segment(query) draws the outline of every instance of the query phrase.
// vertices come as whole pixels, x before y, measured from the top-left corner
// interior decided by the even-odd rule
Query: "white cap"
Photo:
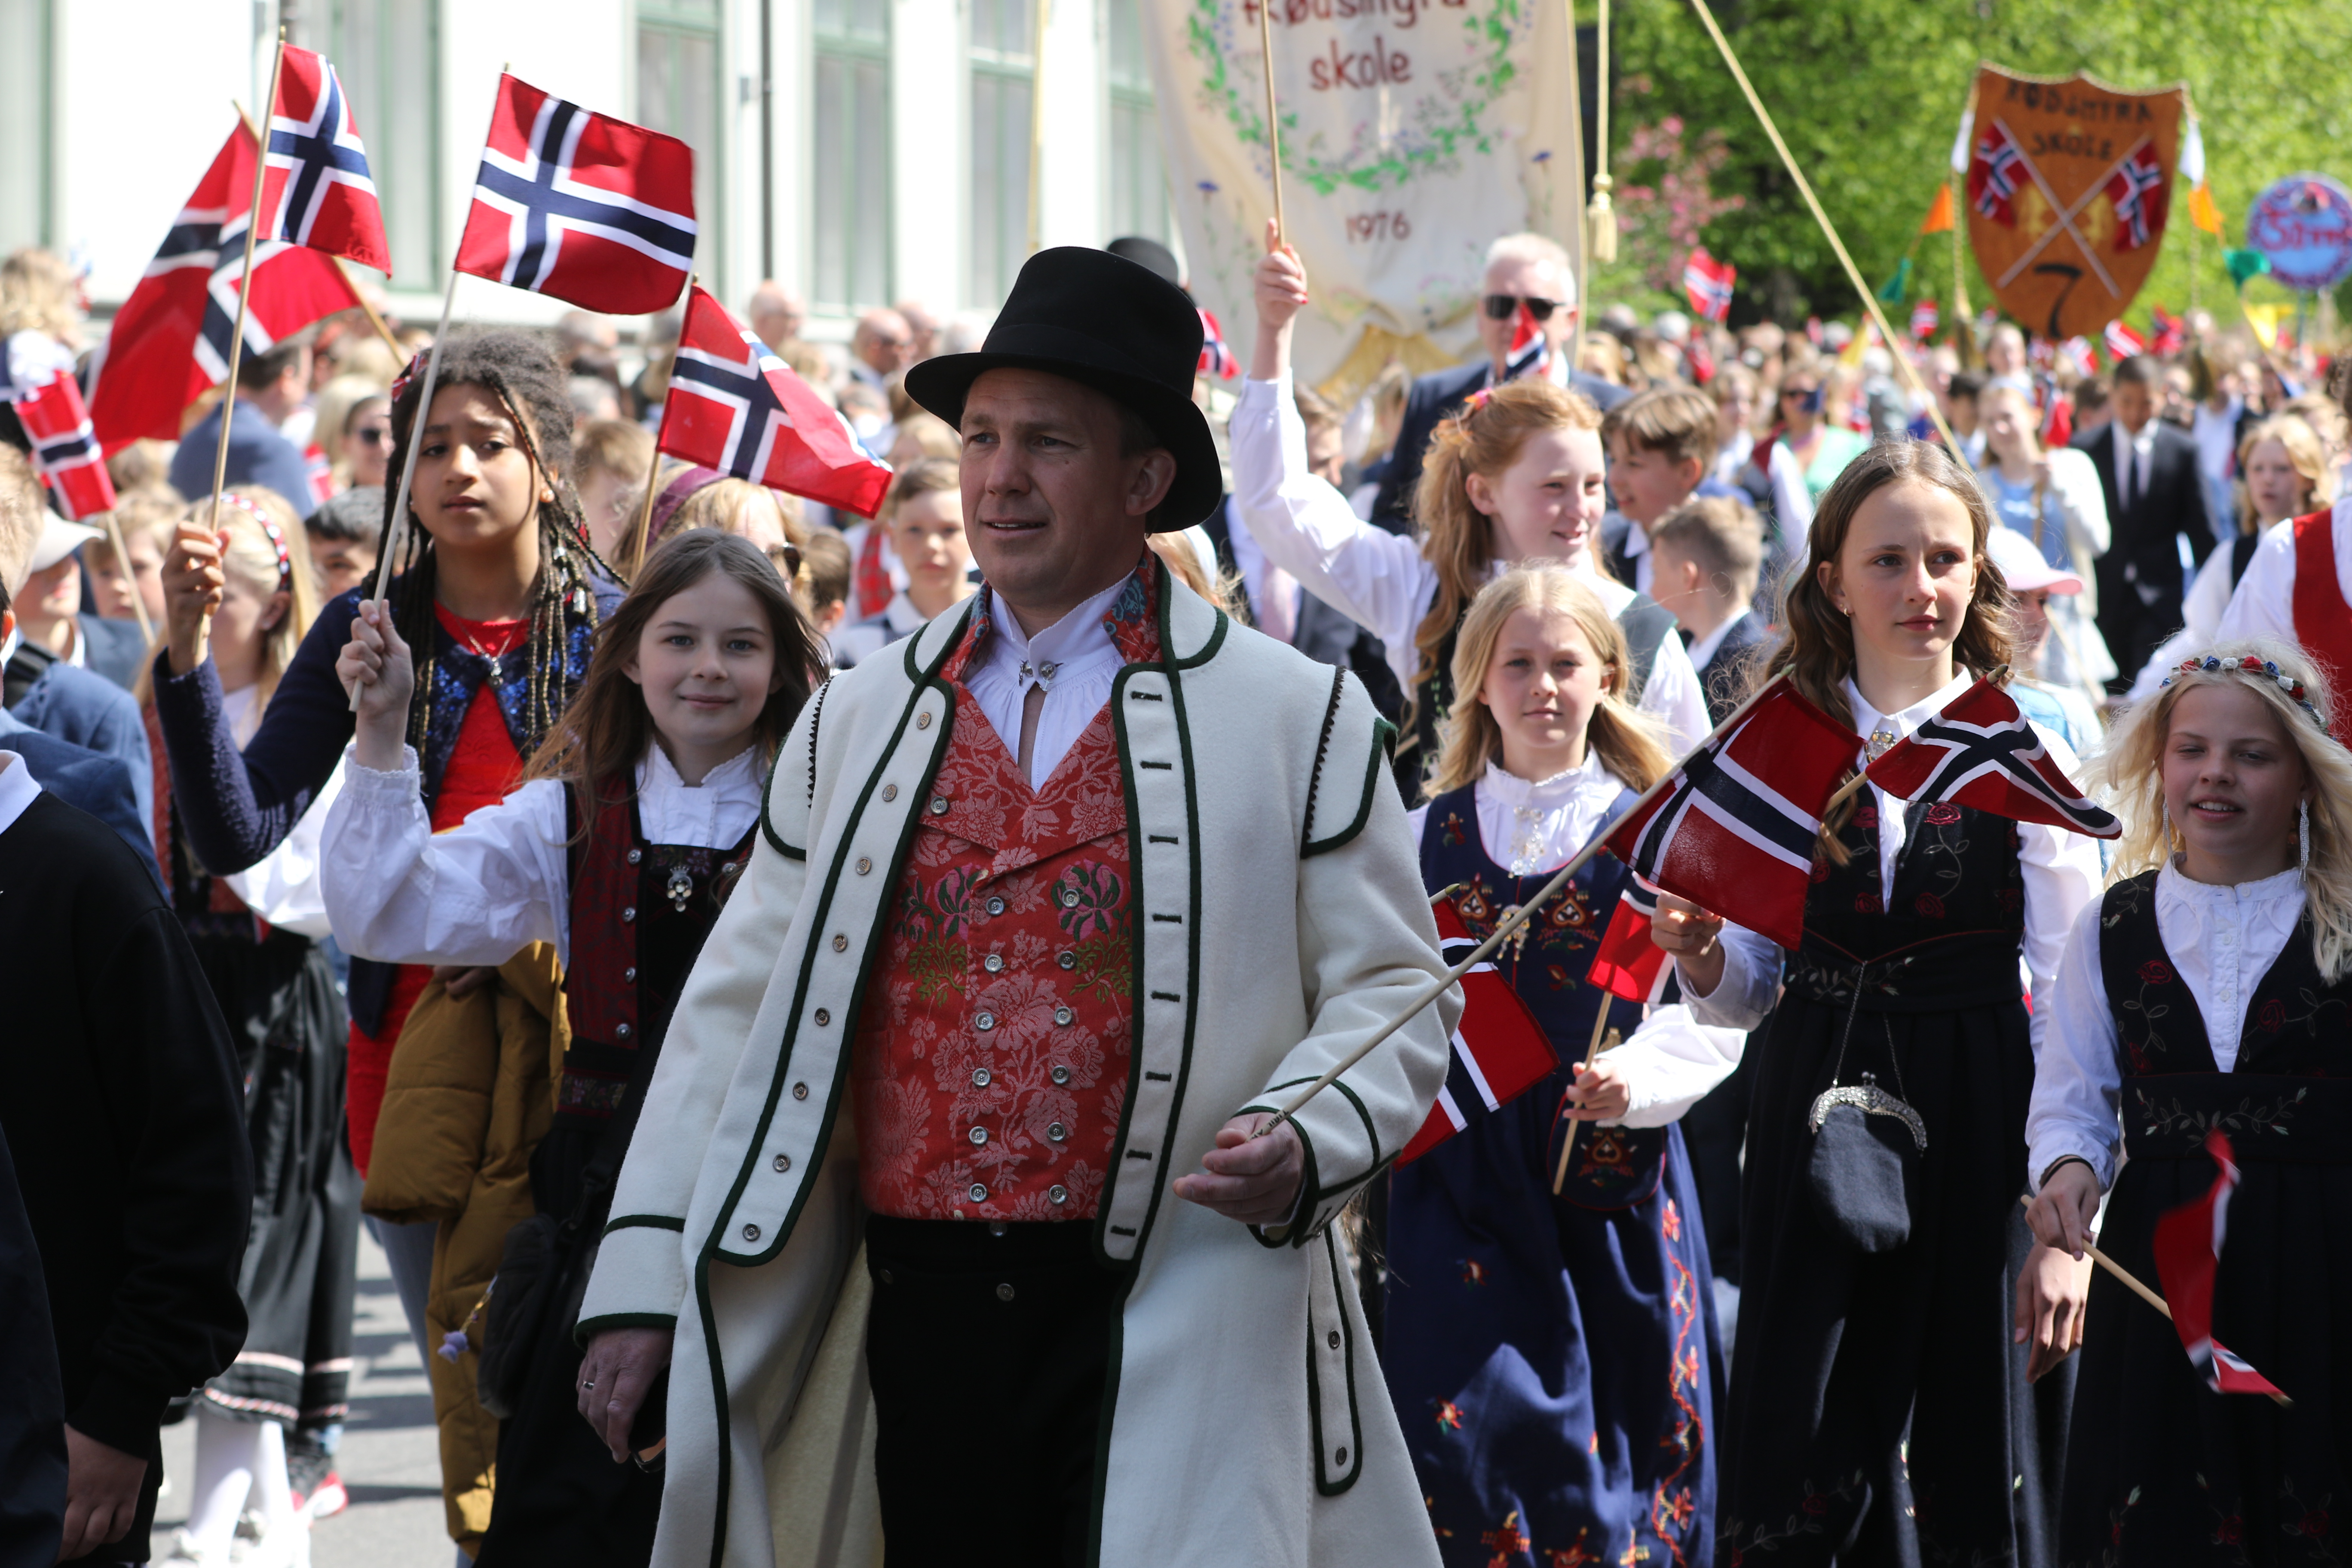
[[[1989,532],[1988,552],[2012,593],[2045,591],[2062,595],[2082,593],[2084,584],[2079,575],[2051,566],[2029,538],[2007,526],[1997,526]]]
[[[64,520],[52,513],[45,513],[43,529],[33,552],[28,570],[37,573],[52,567],[84,543],[103,537],[100,530]]]

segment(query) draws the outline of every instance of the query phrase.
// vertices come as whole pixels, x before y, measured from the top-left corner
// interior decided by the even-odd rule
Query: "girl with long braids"
[[[1872,785],[1830,814],[1816,851],[1801,946],[1791,954],[1681,900],[1662,896],[1653,934],[1676,959],[1683,990],[1700,1021],[1740,1028],[1772,1016],[1758,1047],[1744,1163],[1742,1292],[1721,1448],[1722,1557],[1776,1564],[1986,1563],[2054,1568],[2059,1481],[2084,1281],[2074,1259],[2037,1244],[2024,1222],[2027,1110],[2058,962],[2070,927],[2101,879],[2095,840],[1955,805],[1913,805]],[[1870,447],[1827,488],[1811,526],[1809,563],[1786,597],[1787,637],[1762,666],[1865,739],[1857,768],[2011,662],[2008,590],[1987,550],[1991,514],[1976,479],[1937,447],[1899,439]],[[2077,764],[2063,740],[2043,731],[2042,742],[2071,778]],[[1877,1115],[1825,1098],[1835,1088],[1869,1095]],[[2021,1297],[2042,1304],[2031,1321],[2015,1310]]]
[[[450,826],[511,789],[584,677],[594,627],[620,596],[620,586],[586,542],[568,480],[573,416],[559,365],[539,335],[500,329],[459,336],[446,345],[432,405],[419,419],[420,363],[394,387],[392,472],[400,472],[412,440],[420,443],[401,559],[388,556],[394,492],[388,487],[376,573],[323,608],[280,679],[257,731],[240,737],[225,701],[218,666],[205,652],[205,624],[225,593],[221,542],[199,520],[182,524],[164,563],[168,628],[153,670],[155,706],[173,778],[177,822],[195,859],[216,875],[243,870],[285,839],[331,775],[355,727],[349,696],[335,669],[362,601],[387,580],[393,620],[414,654],[415,676],[408,733],[421,758],[423,793],[436,827]],[[434,978],[429,969],[353,962],[350,978],[349,1137],[360,1174],[367,1174],[389,1059],[409,1011]],[[417,1225],[376,1227],[421,1350],[435,1229]]]

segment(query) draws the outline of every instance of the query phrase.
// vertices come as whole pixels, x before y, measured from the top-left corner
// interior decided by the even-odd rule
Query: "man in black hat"
[[[1230,621],[1160,568],[1147,535],[1196,522],[1221,499],[1215,448],[1190,395],[1201,329],[1181,290],[1104,251],[1056,248],[1029,260],[980,353],[932,359],[908,372],[908,392],[961,431],[964,514],[985,590],[832,682],[783,746],[757,851],[687,987],[643,1110],[667,1135],[633,1145],[582,1314],[582,1411],[622,1456],[647,1384],[668,1362],[667,1483],[655,1562],[869,1561],[878,1527],[892,1562],[1435,1563],[1434,1545],[1330,1219],[1416,1131],[1444,1076],[1456,1003],[1432,1006],[1267,1137],[1268,1113],[1399,1011],[1441,970],[1403,810],[1381,781],[1386,730],[1355,680]]]

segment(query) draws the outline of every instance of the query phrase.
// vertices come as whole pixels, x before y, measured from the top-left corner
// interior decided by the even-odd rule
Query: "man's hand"
[[[1630,1087],[1622,1066],[1604,1055],[1589,1066],[1575,1063],[1576,1083],[1567,1093],[1570,1108],[1566,1113],[1570,1120],[1583,1121],[1622,1119],[1630,1109]]]
[[[1684,991],[1696,997],[1710,996],[1722,979],[1726,959],[1717,937],[1725,921],[1690,900],[1661,891],[1652,923],[1653,943],[1675,958]]]
[[[146,1469],[146,1459],[121,1451],[88,1436],[68,1425],[65,1428],[68,1469],[67,1503],[58,1563],[81,1557],[123,1537],[134,1523]]]
[[[2077,1262],[2061,1250],[2037,1245],[2028,1256],[2017,1285],[2012,1342],[2032,1345],[2028,1372],[2029,1382],[2035,1382],[2080,1347],[2083,1341],[2090,1268],[2088,1260]]]
[[[593,1338],[574,1382],[578,1410],[605,1445],[616,1464],[629,1460],[629,1433],[652,1383],[670,1362],[674,1348],[674,1331],[634,1328],[604,1331]]]
[[[1246,1225],[1278,1225],[1291,1217],[1303,1179],[1303,1147],[1291,1123],[1286,1122],[1269,1137],[1255,1138],[1257,1130],[1273,1119],[1268,1113],[1256,1112],[1230,1120],[1217,1133],[1215,1146],[1202,1156],[1202,1172],[1180,1177],[1172,1185],[1177,1195]]]

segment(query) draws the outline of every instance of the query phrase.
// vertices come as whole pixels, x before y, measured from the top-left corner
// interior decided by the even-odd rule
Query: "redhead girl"
[[[2288,1563],[2341,1560],[2352,1431],[2340,1369],[2352,1335],[2352,1300],[2339,1266],[2352,1243],[2352,754],[2329,732],[2330,695],[2308,659],[2287,644],[2240,642],[2198,650],[2176,664],[2152,699],[2131,709],[2105,748],[2101,767],[2126,825],[2110,887],[2075,919],[2050,1009],[2026,1131],[2038,1190],[2029,1219],[2042,1242],[2081,1258],[2105,1197],[2100,1247],[2144,1282],[2158,1283],[2151,1243],[2158,1217],[2207,1194],[2217,1172],[2203,1145],[2209,1128],[2225,1133],[2240,1173],[2213,1289],[2211,1334],[2290,1395],[2292,1405],[2210,1389],[2169,1322],[2103,1273],[2094,1277],[2067,1464],[2062,1539],[2064,1561],[2116,1564]]]
[[[2069,928],[2100,880],[2095,840],[1957,805],[1916,806],[1869,785],[1830,816],[1816,854],[1801,946],[1794,953],[1666,898],[1654,928],[1702,1021],[1737,1027],[1772,1018],[1758,1047],[1744,1169],[1742,1294],[1723,1447],[1722,1545],[1728,1559],[1788,1563],[2054,1563],[2059,1453],[2072,1366],[2063,1354],[2084,1285],[2074,1259],[2035,1244],[2018,1202],[2026,1184],[2024,1123],[2051,984]],[[1857,458],[1825,492],[1811,528],[1809,563],[1787,597],[1788,637],[1764,666],[1865,740],[1858,768],[2011,661],[2007,588],[1986,552],[1991,516],[1974,478],[1935,446],[1890,440]],[[1845,1111],[1847,1126],[1866,1121],[1899,1173],[1881,1170],[1814,1125],[1827,1089],[1864,1088],[1864,1074],[1916,1121]],[[2015,1321],[2021,1275],[2056,1310],[2036,1323]],[[2071,777],[2076,763],[2061,739],[2042,739]]]

